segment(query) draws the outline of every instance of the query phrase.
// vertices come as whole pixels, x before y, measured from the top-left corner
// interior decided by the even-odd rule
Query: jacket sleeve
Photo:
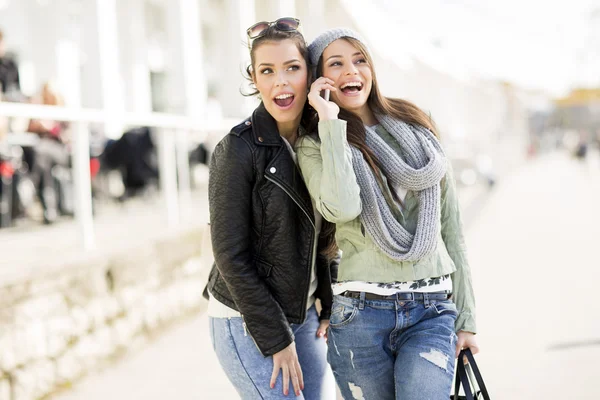
[[[250,145],[242,138],[229,133],[217,146],[211,159],[209,178],[209,199],[212,245],[217,268],[228,288],[249,332],[263,356],[270,356],[284,349],[294,341],[294,335],[280,306],[271,294],[266,284],[259,275],[252,255],[250,234],[252,227],[252,194],[255,177],[254,156]]]
[[[442,183],[442,188],[441,231],[443,240],[447,250],[456,267],[456,271],[452,274],[453,294],[453,299],[457,307],[459,313],[455,325],[456,331],[464,331],[476,333],[475,308],[475,298],[472,285],[471,274],[467,256],[460,211],[456,190],[456,186],[453,174],[452,167],[448,161],[448,171]]]
[[[319,121],[318,126],[320,141],[308,136],[302,136],[296,149],[299,165],[311,196],[315,200],[316,208],[327,221],[334,223],[341,223],[353,220],[360,215],[362,208],[360,196],[360,190],[354,172],[352,164],[352,154],[346,136],[346,121],[340,120]]]

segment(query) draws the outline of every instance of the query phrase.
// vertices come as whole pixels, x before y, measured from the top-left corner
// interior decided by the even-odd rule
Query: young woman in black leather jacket
[[[314,208],[296,163],[293,146],[301,130],[309,83],[306,42],[299,30],[299,20],[284,17],[276,21],[259,23],[248,29],[252,62],[247,71],[262,101],[251,117],[235,127],[216,147],[211,160],[209,186],[211,233],[215,262],[208,283],[211,336],[216,353],[223,368],[242,398],[278,399],[288,395],[290,379],[296,396],[308,399],[335,399],[335,384],[327,362],[325,337],[332,303],[331,283],[337,263],[321,252],[327,245],[318,241],[323,221]],[[318,315],[315,303],[318,298],[322,309]]]

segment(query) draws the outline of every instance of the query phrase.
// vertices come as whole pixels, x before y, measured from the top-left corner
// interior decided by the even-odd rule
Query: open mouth
[[[274,101],[279,107],[284,108],[288,107],[289,106],[293,103],[294,99],[294,95],[290,93],[285,93],[287,94],[282,94],[275,97]]]
[[[345,94],[357,93],[361,91],[364,85],[360,82],[347,82],[340,87],[340,90]]]

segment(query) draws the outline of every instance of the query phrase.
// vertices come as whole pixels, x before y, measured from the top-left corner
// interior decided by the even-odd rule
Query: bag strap
[[[491,400],[483,380],[482,376],[471,351],[467,348],[460,352],[457,362],[457,370],[455,382],[454,400],[458,400],[460,387],[462,385],[465,395],[465,400],[476,400],[472,392],[470,380],[462,357],[466,357],[469,363],[470,368],[472,370],[480,392],[475,395],[476,396],[480,393],[483,397],[484,400]]]
[[[460,376],[458,369],[458,363],[460,363],[460,361],[458,361],[457,364],[457,371],[455,379],[454,392],[453,400],[459,400],[459,393],[461,385],[461,381]]]
[[[463,360],[463,351],[461,351],[457,362],[457,372],[455,388],[457,385],[459,389],[455,389],[455,400],[459,399],[458,394],[460,385],[458,384],[459,380],[462,385],[465,395],[466,400],[475,400],[472,392],[471,387],[466,371]]]
[[[485,400],[489,400],[490,398],[486,387],[479,369],[476,363],[473,355],[470,349],[468,348],[462,351],[467,358],[475,376],[478,386]],[[459,360],[463,358],[459,356]],[[463,367],[464,370],[464,364]]]

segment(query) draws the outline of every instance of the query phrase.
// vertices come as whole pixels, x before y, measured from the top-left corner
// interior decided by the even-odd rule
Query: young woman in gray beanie
[[[336,251],[336,242],[342,252],[337,279],[333,285],[334,299],[328,332],[328,359],[344,398],[389,399],[449,399],[456,357],[461,348],[469,347],[475,354],[478,350],[475,338],[475,305],[452,169],[439,142],[434,124],[424,112],[410,102],[384,97],[380,93],[372,59],[364,42],[355,32],[347,29],[332,29],[317,37],[309,46],[310,59],[318,77],[312,85],[308,98],[315,111],[312,134],[301,137],[297,143],[299,165],[317,209],[332,226],[328,231],[331,252]],[[331,101],[327,101],[326,91],[330,92]]]
[[[337,265],[320,254],[319,237],[321,217],[314,209],[309,194],[296,164],[296,156],[292,147],[301,131],[308,90],[309,76],[306,41],[299,31],[299,20],[292,18],[281,18],[272,22],[259,22],[248,29],[251,64],[247,70],[261,102],[251,116],[232,129],[217,146],[211,159],[209,182],[209,199],[212,243],[215,262],[209,277],[208,290],[210,296],[208,310],[212,343],[222,367],[242,399],[272,399],[293,398],[314,400],[335,398],[335,383],[326,359],[327,346],[324,338],[332,304],[331,271]],[[318,313],[315,305],[318,298],[321,306]]]

